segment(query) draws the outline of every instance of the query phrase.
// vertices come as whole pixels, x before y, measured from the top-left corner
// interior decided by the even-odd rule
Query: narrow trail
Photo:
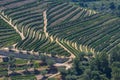
[[[11,18],[10,21],[7,20],[2,13],[0,13],[0,17],[11,26],[11,27],[15,29],[16,31],[20,36],[23,41],[25,38],[25,37],[22,32],[20,32],[17,28],[17,26],[14,26],[11,22]],[[16,51],[18,53],[21,51],[26,54],[27,54],[27,51],[25,50],[19,50],[14,47],[18,44],[16,43],[12,45],[14,51]],[[3,48],[0,50],[9,51],[9,48]],[[36,52],[32,52],[31,50],[31,55],[32,53],[39,54]]]
[[[73,58],[74,60],[75,56],[75,55],[65,47],[57,40],[59,39],[56,39],[56,43],[57,43],[63,48],[71,54],[70,58]]]
[[[65,47],[57,40],[59,39],[55,39],[56,43],[60,45],[63,49],[70,53],[71,55],[69,58],[69,60],[63,63],[57,63],[53,65],[58,67],[61,66],[65,66],[66,68],[66,70],[72,67],[72,63],[70,63],[75,57],[76,56],[72,54],[74,53],[72,53]],[[47,18],[46,11],[43,12],[44,22],[44,32],[46,35],[46,37],[49,37],[53,39],[53,37],[51,35],[50,37],[47,31]],[[52,77],[53,77],[61,73],[58,73],[51,76]]]
[[[59,42],[57,38],[55,39],[54,40],[52,36],[49,36],[48,32],[47,31],[47,20],[46,9],[43,13],[44,25],[44,32],[47,38],[49,38],[47,37],[51,38],[59,45],[65,50],[71,54],[71,56],[68,58],[70,59],[63,63],[57,63],[53,65],[57,67],[64,66],[66,67],[66,70],[72,67],[72,61],[75,57],[75,55],[73,55],[74,54],[70,51],[64,46]],[[10,25],[12,26],[10,27],[13,27],[20,36],[21,36],[22,40],[26,38],[24,37],[23,33],[20,32],[17,28],[17,27],[10,23],[12,22],[7,20],[4,18],[4,15],[3,17],[1,13],[0,16],[0,17]],[[17,56],[16,57],[24,59],[24,58],[28,58],[29,56],[26,54],[21,54],[17,53],[13,55]],[[9,54],[10,56],[10,53],[9,53],[2,51],[0,52],[2,52],[1,55],[7,56]],[[50,78],[55,77],[55,76],[60,74],[60,72],[59,72],[51,76],[50,77]],[[35,56],[36,59],[38,59],[38,56]],[[18,50],[18,52],[19,52],[19,51]],[[25,53],[26,53],[26,52],[25,51]]]
[[[52,78],[60,74],[60,72],[59,72],[55,74],[53,74],[53,75],[48,77],[48,78]]]
[[[70,58],[69,56],[70,59],[64,63],[57,63],[53,66],[66,66],[66,69],[68,69],[72,67],[72,65],[68,62],[70,62],[76,57],[72,54],[74,53],[72,53],[65,47],[57,40],[59,39],[55,39],[56,43],[58,44],[65,50],[71,54]],[[44,22],[44,32],[47,38],[48,37],[49,37],[53,39],[53,37],[51,35],[50,37],[47,31],[47,18],[46,11],[43,12]]]
[[[72,52],[71,52],[59,42],[57,38],[55,40],[58,45],[59,45],[65,50],[71,54],[71,57],[70,55],[69,60],[63,63],[57,63],[53,65],[57,67],[64,66],[66,67],[66,70],[72,67],[72,63],[70,62],[75,58],[75,54],[74,56]],[[44,22],[44,32],[47,38],[48,36],[51,40],[52,42],[54,40],[52,36],[49,36],[48,32],[47,31],[47,18],[46,11],[43,12]],[[60,72],[57,73],[49,77],[50,78],[55,77],[55,76],[60,74]]]
[[[57,63],[53,65],[57,67],[64,66],[65,66],[67,71],[69,69],[72,67],[72,63],[70,62],[76,57],[72,54],[74,53],[72,53],[66,48],[56,39],[56,43],[57,43],[63,48],[71,54],[71,57],[70,55],[69,60],[63,63]],[[54,77],[60,74],[60,72],[57,73],[52,75],[53,76],[47,77],[50,78]]]
[[[71,52],[58,41],[58,39],[56,39],[56,43],[57,43],[65,50],[71,54],[72,55],[68,58],[71,58],[67,61],[61,64],[60,63],[56,63],[55,66],[66,66],[66,70],[72,67],[72,63],[69,63],[75,58],[75,54],[74,56],[72,52]]]
[[[47,37],[48,37],[47,28],[47,20],[46,9],[43,13],[44,25],[44,32],[46,36]]]
[[[18,30],[16,26],[15,26],[11,23],[11,19],[10,21],[6,20],[3,16],[5,15],[0,14],[0,17],[6,22],[13,28],[16,30],[16,31],[20,36],[23,41],[25,38],[26,37],[22,34],[24,33],[22,33]]]

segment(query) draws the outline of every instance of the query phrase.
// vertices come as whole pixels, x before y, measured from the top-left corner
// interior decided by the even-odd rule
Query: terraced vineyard
[[[62,13],[64,9],[62,9],[60,10],[55,12],[55,13],[51,13],[53,9],[55,11],[57,8],[57,10],[61,7],[62,8],[65,6],[68,8],[64,8],[66,9],[71,8],[73,8],[68,11],[72,13],[68,16],[65,15],[62,17],[66,16],[66,20],[69,17],[75,17],[75,14],[78,14],[78,16],[83,15],[81,14],[85,11],[80,8],[77,8],[67,4],[66,2],[65,4],[59,3],[55,3],[55,4],[50,6],[50,7],[47,6],[50,2],[51,5],[51,2],[45,1],[38,2],[34,0],[31,0],[29,3],[25,2],[18,1],[12,0],[14,1],[6,1],[5,3],[3,0],[1,6],[5,6],[1,8],[1,16],[5,19],[11,24],[18,29],[21,34],[23,34],[24,37],[22,41],[18,42],[17,46],[15,47],[21,50],[35,51],[35,52],[39,51],[40,52],[45,52],[54,53],[62,55],[62,54],[69,55],[67,51],[66,51],[59,45],[49,37],[46,37],[44,28],[43,11],[44,11],[48,8],[47,14],[49,18],[48,20],[48,24],[49,26],[49,21],[55,23],[56,23],[55,19],[61,17],[56,13],[61,12]],[[50,18],[51,17],[56,17],[54,20],[49,20]],[[71,10],[76,9],[75,12],[77,12],[73,15],[74,12]],[[56,5],[58,7],[51,8],[51,7]],[[58,20],[57,23],[59,22],[60,23],[62,21]],[[16,5],[16,4],[20,4],[21,5]],[[49,14],[53,14],[52,16]],[[82,12],[78,11],[81,10]],[[59,16],[59,17],[57,17],[55,16]],[[12,5],[14,6],[9,6]],[[23,6],[25,7],[20,7]],[[87,12],[86,14],[88,14]],[[76,18],[72,18],[74,19]]]
[[[89,16],[91,17],[86,17],[86,19],[82,19],[81,21],[81,19],[74,21],[73,21],[63,24],[49,28],[48,29],[48,33],[49,31],[50,35],[53,35],[59,37],[61,39],[69,40],[70,41],[74,43],[75,42],[76,42],[78,46],[77,46],[80,51],[79,45],[81,45],[81,44],[87,48],[91,48],[95,49],[95,51],[99,52],[103,51],[101,52],[108,52],[108,53],[118,45],[120,44],[120,35],[119,37],[120,31],[120,19],[118,17],[110,16],[109,14],[105,15],[107,14],[96,14],[98,15]],[[82,51],[84,49],[83,47]]]
[[[95,10],[90,10],[79,7],[77,7],[71,4],[67,3],[57,2],[46,0],[40,0],[42,1],[34,0],[28,0],[30,1],[24,0],[4,0],[0,1],[0,17],[13,26],[21,37],[22,39],[23,40],[19,41],[15,47],[19,50],[24,50],[38,52],[54,53],[60,55],[65,55],[69,56],[70,54],[68,53],[72,52],[76,57],[80,52],[92,53],[99,52],[106,52],[108,53],[112,51],[116,46],[120,44],[120,35],[119,37],[120,31],[120,18],[119,18],[115,16],[111,16],[110,14],[99,13],[94,11]],[[8,32],[9,35],[12,32]]]
[[[21,39],[19,35],[19,34],[16,33],[16,31],[14,31],[13,27],[12,29],[10,25],[6,24],[6,22],[4,22],[0,17],[0,48],[5,47],[11,46],[12,45],[20,41]]]
[[[79,7],[76,7],[72,5],[70,5],[66,3],[55,3],[53,4],[52,2],[48,8],[47,13],[48,23],[48,27],[51,26],[53,26],[60,23],[60,24],[63,23],[76,20],[77,19],[83,18],[89,16],[93,14],[97,14],[96,13],[95,11],[83,9]]]

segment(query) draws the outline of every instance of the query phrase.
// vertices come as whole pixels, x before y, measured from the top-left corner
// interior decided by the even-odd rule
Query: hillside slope
[[[110,14],[99,13],[92,10],[85,9],[80,7],[77,7],[71,4],[67,3],[57,2],[46,0],[40,0],[42,1],[34,0],[30,0],[29,2],[26,0],[20,0],[22,1],[14,0],[3,0],[5,1],[0,1],[0,14],[3,19],[5,19],[19,30],[19,31],[25,38],[16,45],[16,48],[22,50],[32,51],[39,52],[53,53],[61,55],[69,55],[69,51],[70,52],[77,56],[80,52],[87,52],[85,53],[92,52],[92,53],[99,52],[107,52],[107,53],[111,52],[114,48],[120,44],[120,35],[119,37],[120,31],[120,20],[118,17],[109,15]],[[67,50],[64,48],[66,46]]]
[[[7,1],[1,1],[1,16],[5,16],[4,17],[7,21],[15,26],[25,38],[16,45],[16,48],[24,50],[33,51],[37,52],[37,51],[41,52],[45,52],[61,54],[66,54],[67,52],[57,44],[56,43],[55,41],[51,40],[52,38],[46,36],[44,19],[43,12],[44,11],[46,10],[47,18],[48,19],[47,22],[48,23],[47,27],[50,26],[56,25],[57,24],[55,23],[60,24],[66,20],[68,23],[67,19],[68,20],[71,18],[70,22],[71,21],[77,19],[76,16],[79,18],[89,16],[95,13],[95,12],[85,10],[78,7],[78,8],[68,4],[69,3],[63,3],[65,4],[52,2],[46,1],[40,1],[40,2],[36,0],[32,0],[28,2],[26,0],[24,1],[16,1],[18,0],[9,1],[5,0]],[[67,17],[64,19],[58,19],[62,17]],[[66,12],[62,12],[65,10],[67,10]],[[67,15],[68,11],[70,13]],[[31,42],[31,44],[28,43]]]
[[[9,25],[4,21],[0,18],[0,48],[4,47],[8,47],[20,41],[21,39],[18,33],[12,28],[11,27],[10,25]]]
[[[101,52],[108,52],[108,53],[118,45],[120,44],[120,35],[119,37],[120,31],[120,18],[113,16],[108,15],[110,14],[96,14],[98,15],[94,15],[90,17],[85,18],[81,20],[82,19],[79,19],[75,21],[70,22],[56,26],[54,26],[50,28],[48,28],[48,31],[50,35],[53,35],[61,39],[67,40],[77,44],[77,49],[80,50],[80,45],[86,46],[85,47],[85,48],[83,47],[82,51],[87,48],[89,51],[89,48],[91,48],[95,49],[95,51],[99,52],[103,51]]]

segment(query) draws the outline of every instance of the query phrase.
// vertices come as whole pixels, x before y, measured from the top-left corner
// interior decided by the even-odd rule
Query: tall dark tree
[[[110,61],[112,65],[112,62],[119,61],[120,61],[120,47],[119,46],[115,46],[117,47],[111,51],[110,56]]]
[[[120,10],[120,5],[118,5],[118,10]]]
[[[106,77],[111,78],[111,73],[110,75],[111,71],[111,70],[109,66],[108,55],[105,53],[98,53],[100,54],[96,55],[96,57],[90,61],[90,66],[91,70],[95,70],[96,72],[96,70],[101,72],[101,73],[106,75]]]
[[[112,10],[116,9],[116,7],[114,3],[112,2],[111,1],[109,8]]]
[[[120,80],[120,62],[113,62],[111,66],[112,70],[112,80]]]
[[[54,63],[55,65],[55,61],[51,59],[46,59],[47,66],[48,65],[51,69],[53,66]]]

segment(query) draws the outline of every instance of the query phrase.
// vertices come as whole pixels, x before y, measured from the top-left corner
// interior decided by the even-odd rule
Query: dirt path
[[[69,60],[61,64],[60,63],[56,63],[55,66],[66,66],[66,70],[72,67],[72,63],[69,63],[75,58],[75,54],[74,56],[72,52],[71,52],[58,41],[58,39],[56,39],[56,43],[57,43],[68,52],[72,55],[69,57]]]
[[[60,72],[57,73],[52,75],[53,76],[51,76],[47,78],[52,78],[60,74]]]
[[[74,60],[75,56],[72,54],[74,53],[72,53],[65,47],[58,41],[58,39],[55,40],[56,42],[57,43],[65,50],[71,54],[70,58],[69,56],[70,59],[64,63],[57,63],[53,65],[56,66],[66,66],[66,69],[68,69],[72,67],[72,64],[68,63],[72,61],[73,58]],[[47,18],[46,11],[43,12],[44,22],[44,32],[46,36],[47,37],[53,38],[52,37],[51,35],[50,37],[47,31]]]
[[[0,14],[0,17],[6,22],[13,28],[16,30],[16,31],[20,36],[23,41],[25,38],[23,34],[24,33],[22,33],[18,30],[16,26],[15,26],[11,23],[11,19],[10,21],[6,20],[3,16],[5,15]]]
[[[72,62],[71,61],[75,58],[75,54],[74,56],[73,53],[70,51],[59,42],[57,38],[55,40],[57,44],[58,44],[65,50],[71,54],[71,57],[70,55],[69,60],[63,63],[57,63],[53,65],[57,67],[61,66],[65,66],[66,68],[66,70],[72,67]],[[43,12],[44,24],[44,32],[46,36],[46,37],[50,37],[52,36],[49,36],[48,32],[47,31],[47,18],[46,11]],[[26,38],[24,37],[23,33],[22,33],[18,30],[16,26],[12,25],[10,21],[6,20],[3,16],[0,15],[0,17],[14,28],[19,35],[20,33],[20,35],[22,39],[22,40]],[[22,59],[27,58],[30,57],[26,54],[21,54],[17,53],[13,55],[17,56],[15,57],[24,58]],[[2,55],[8,56],[9,53],[3,52],[2,51]],[[61,73],[59,73],[59,72],[51,76],[50,77],[50,78],[55,76]],[[38,60],[38,56],[34,56],[37,58]]]
[[[53,65],[57,67],[64,66],[65,66],[67,71],[69,69],[72,67],[72,62],[71,61],[75,58],[75,54],[74,56],[72,52],[71,52],[58,41],[58,39],[56,39],[56,43],[57,43],[68,52],[72,55],[69,57],[69,60],[63,63],[57,63]],[[55,74],[53,74],[53,75],[48,77],[48,78],[52,78],[60,74],[60,72],[59,72]]]
[[[53,65],[57,67],[64,66],[66,67],[66,70],[72,67],[72,63],[70,62],[76,57],[72,54],[74,53],[72,53],[57,40],[59,39],[57,39],[55,40],[57,44],[58,44],[65,50],[71,54],[71,57],[70,55],[69,60],[63,63],[57,63]],[[49,35],[47,31],[47,18],[46,11],[43,12],[44,22],[44,32],[46,36],[46,37],[50,37],[51,40],[52,41],[53,41],[53,37],[51,36],[49,36]],[[50,78],[55,77],[55,76],[60,74],[60,72],[57,73],[49,77]]]
[[[43,13],[44,25],[44,32],[46,36],[47,37],[48,37],[47,28],[47,20],[46,9]]]

